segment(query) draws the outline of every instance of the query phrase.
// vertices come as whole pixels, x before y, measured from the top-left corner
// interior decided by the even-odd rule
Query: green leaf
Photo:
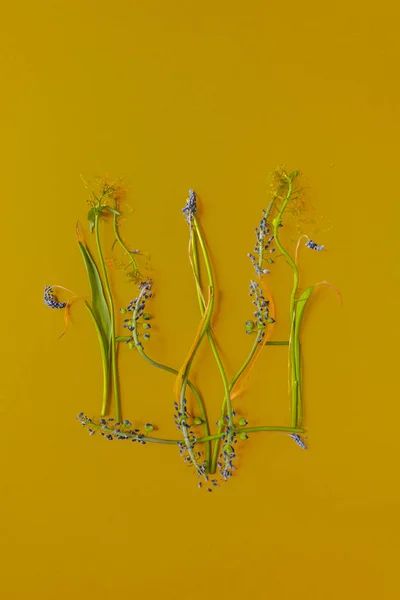
[[[111,319],[109,309],[106,300],[100,275],[96,265],[89,251],[83,242],[78,242],[79,247],[84,261],[90,285],[92,298],[91,305],[94,314],[100,326],[105,339],[111,340]]]
[[[110,312],[106,300],[100,275],[96,265],[89,251],[83,242],[77,242],[83,258],[87,273],[91,290],[91,304],[85,302],[94,322],[98,336],[103,363],[104,387],[104,397],[107,398],[109,394],[110,379],[111,347],[112,332]]]
[[[91,208],[88,213],[88,216],[87,216],[89,223],[90,228],[90,232],[93,232],[95,225],[95,217],[96,213],[94,208]]]
[[[110,212],[119,216],[121,213],[117,210],[109,206],[105,206],[100,210],[105,211],[105,210],[109,212]]]
[[[103,368],[103,398],[102,413],[105,414],[105,413],[110,392],[110,386],[111,382],[110,375],[111,361],[110,344],[105,339],[99,323],[89,302],[85,301],[85,304],[91,316],[95,326],[98,337],[100,348],[102,360]]]
[[[308,301],[311,296],[315,286],[311,286],[306,288],[300,296],[297,302],[295,317],[295,338],[300,334],[300,328],[304,314],[305,309]]]
[[[296,177],[297,177],[299,173],[298,171],[294,171],[289,174],[290,181],[291,179],[292,183]]]

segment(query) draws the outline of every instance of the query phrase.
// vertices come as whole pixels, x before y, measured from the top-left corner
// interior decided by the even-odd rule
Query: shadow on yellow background
[[[283,599],[398,598],[397,564],[398,548],[398,387],[391,378],[397,367],[396,319],[398,290],[397,203],[399,63],[398,4],[290,2],[76,1],[52,2],[8,4],[1,27],[2,97],[2,314],[1,459],[2,599],[7,600],[136,597],[173,599],[226,598]],[[200,196],[202,221],[212,253],[219,288],[216,330],[230,376],[249,350],[242,323],[249,317],[248,281],[252,274],[246,253],[253,248],[254,228],[267,201],[267,175],[278,163],[305,172],[309,204],[314,204],[326,253],[304,255],[304,284],[327,278],[340,288],[345,302],[340,310],[333,294],[321,291],[313,302],[304,329],[305,413],[309,450],[303,453],[284,434],[254,435],[240,452],[239,475],[212,495],[199,492],[192,471],[184,466],[175,448],[118,444],[85,434],[74,419],[80,410],[98,415],[101,393],[101,371],[96,337],[83,305],[76,305],[69,334],[56,343],[63,317],[42,304],[43,286],[56,283],[88,295],[88,287],[75,239],[75,222],[87,216],[86,193],[79,178],[109,172],[128,181],[130,212],[122,230],[131,245],[149,252],[157,293],[154,305],[157,327],[151,343],[152,355],[175,366],[183,361],[198,323],[198,308],[187,255],[187,229],[180,211],[191,186]],[[124,348],[120,355],[125,415],[137,423],[155,422],[164,436],[173,435],[173,377],[153,370]],[[239,408],[257,424],[289,423],[285,348],[266,350]],[[213,360],[205,348],[198,357],[197,379],[211,408],[211,423],[217,420],[223,393]],[[273,282],[278,299],[277,337],[288,333],[287,308],[290,274],[283,264]],[[116,271],[112,275],[119,306],[125,306],[137,292]]]

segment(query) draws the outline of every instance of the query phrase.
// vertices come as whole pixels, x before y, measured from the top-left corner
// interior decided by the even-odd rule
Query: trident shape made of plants
[[[139,261],[145,255],[127,246],[120,233],[120,223],[123,189],[120,183],[110,183],[107,178],[97,178],[95,190],[90,190],[88,219],[90,230],[95,239],[96,259],[89,249],[77,224],[78,245],[86,270],[91,291],[91,300],[85,303],[97,333],[101,352],[103,379],[103,394],[99,418],[90,417],[81,411],[77,418],[91,436],[98,432],[108,440],[127,440],[141,444],[154,443],[177,446],[184,461],[192,467],[198,478],[198,486],[210,491],[233,476],[237,454],[237,443],[245,441],[250,434],[258,432],[282,432],[292,438],[300,448],[305,449],[303,414],[301,329],[306,307],[315,289],[322,285],[331,285],[324,281],[300,290],[299,253],[302,240],[307,248],[318,252],[325,249],[304,234],[300,236],[292,253],[281,240],[281,229],[289,216],[301,221],[304,204],[297,170],[289,173],[278,167],[273,174],[272,197],[255,231],[256,240],[253,252],[248,254],[255,271],[249,290],[253,306],[253,315],[245,324],[245,332],[254,338],[250,351],[236,374],[229,378],[216,342],[213,321],[216,292],[214,275],[207,245],[197,214],[197,195],[192,189],[183,210],[189,232],[188,254],[198,297],[200,321],[191,346],[181,367],[176,369],[156,361],[146,352],[151,334],[153,317],[147,310],[153,296],[153,280],[142,275]],[[176,439],[166,439],[155,435],[155,426],[150,423],[145,424],[142,431],[122,416],[119,382],[117,344],[125,344],[152,367],[168,372],[175,377],[174,396],[174,420],[180,436]],[[245,417],[236,417],[235,402],[244,389],[243,380],[249,376],[261,353],[269,346],[287,346],[289,358],[290,425],[285,426],[251,426]],[[114,240],[111,250],[117,245],[121,246],[125,259],[119,266],[138,287],[138,294],[126,307],[120,309],[126,335],[117,335],[116,312],[105,255],[99,229],[99,220],[108,215],[112,220]],[[206,405],[200,392],[190,378],[196,356],[200,347],[207,339],[222,381],[224,393],[216,432],[211,433]],[[287,341],[272,340],[275,320],[275,305],[267,280],[271,270],[281,258],[293,272],[293,285],[290,298],[289,315],[290,334]],[[64,309],[65,327],[62,336],[68,327],[71,306],[78,297],[64,286],[45,286],[44,301],[51,309]],[[57,296],[57,290],[70,293],[70,299],[61,303]]]

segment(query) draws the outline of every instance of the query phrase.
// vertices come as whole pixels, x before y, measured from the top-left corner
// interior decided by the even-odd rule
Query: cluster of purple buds
[[[45,304],[49,307],[53,309],[62,309],[66,307],[67,303],[65,302],[59,302],[51,286],[46,286],[44,291],[44,295],[43,299]]]
[[[267,324],[271,324],[275,321],[269,314],[269,302],[264,295],[261,286],[255,281],[251,280],[250,285],[250,290],[249,295],[253,298],[252,303],[255,308],[254,314],[255,321],[250,320],[245,322],[246,328],[246,333],[250,334],[256,332],[259,337],[259,341],[261,341],[265,334],[265,329]]]
[[[222,451],[220,455],[217,464],[221,478],[226,482],[231,476],[232,478],[235,467],[234,462],[237,457],[234,446],[237,442],[236,434],[232,428],[227,427],[226,431],[222,437]]]
[[[211,479],[207,473],[207,464],[205,460],[197,466],[197,476],[199,480],[198,483],[198,489],[202,488],[204,483],[206,491],[211,493],[213,491],[212,487],[220,487],[216,479]],[[200,452],[197,452],[198,457],[200,457]]]
[[[221,425],[223,422],[226,426],[225,430],[221,438],[222,446],[222,451],[220,455],[217,464],[221,478],[225,481],[232,477],[234,469],[235,469],[234,462],[237,457],[234,447],[238,440],[234,425],[232,419],[235,415],[234,411],[231,418],[227,415],[225,416],[224,421],[222,420],[216,424]]]
[[[207,483],[209,479],[207,473],[207,464],[205,460],[202,460],[202,454],[199,450],[195,449],[196,441],[196,437],[192,436],[190,440],[191,444],[188,448],[184,440],[177,442],[179,449],[180,456],[183,457],[183,460],[186,465],[195,467],[197,476],[199,480],[198,487],[201,488],[202,484],[201,480],[204,479]]]
[[[202,460],[202,454],[199,450],[195,448],[197,441],[196,433],[191,429],[203,423],[201,417],[191,417],[187,410],[187,400],[184,399],[181,407],[178,402],[174,402],[174,420],[176,428],[183,434],[184,439],[178,443],[180,454],[187,465],[195,467],[197,475],[200,480],[204,478],[205,482],[209,481],[207,473],[207,464],[205,460]],[[202,482],[199,480],[198,488],[202,487]],[[207,490],[212,492],[212,489]]]
[[[82,412],[78,415],[77,419],[87,430],[90,436],[94,435],[97,432],[106,439],[110,441],[115,440],[129,440],[132,442],[137,442],[143,445],[147,444],[145,434],[141,433],[137,428],[133,429],[132,424],[129,420],[125,420],[121,423],[116,422],[114,418],[101,418],[97,421],[90,418]]]
[[[184,441],[178,441],[177,443],[179,450],[180,456],[182,456],[184,461],[187,465],[193,465],[193,461],[192,456],[188,453],[188,449]],[[203,477],[206,472],[206,465],[198,463],[195,465],[198,477]],[[192,440],[192,444],[190,448],[194,455],[194,458],[196,461],[201,458],[201,452],[197,450],[193,452],[196,442]]]
[[[305,246],[313,250],[319,251],[323,251],[324,249],[324,245],[319,245],[315,242],[313,240],[309,239],[306,243]]]
[[[270,274],[270,270],[268,269],[263,269],[260,267],[258,262],[256,258],[253,254],[249,253],[247,255],[250,259],[252,263],[254,268],[257,275],[260,276],[264,274]]]
[[[263,264],[265,261],[270,264],[274,263],[272,258],[265,259],[265,254],[267,250],[271,254],[275,252],[275,248],[270,248],[275,236],[269,234],[271,234],[270,228],[267,222],[267,212],[263,209],[263,216],[258,227],[255,229],[256,237],[256,243],[254,249],[254,254],[248,252],[248,255],[258,276],[269,274],[270,270],[267,268],[263,268]]]
[[[307,448],[305,441],[299,435],[295,433],[290,433],[292,434],[288,434],[295,442],[301,449],[306,450]]]
[[[186,429],[189,436],[193,433],[190,430],[191,425],[189,423],[190,418],[187,409],[187,401],[185,398],[183,401],[183,407],[179,406],[178,402],[174,402],[174,406],[175,410],[174,415],[174,419],[175,425],[180,432]]]
[[[179,406],[178,402],[174,401],[174,421],[175,425],[179,431],[182,431],[185,426],[190,435],[194,435],[193,436],[195,440],[195,434],[189,429],[199,426],[203,424],[203,420],[199,417],[191,417],[187,411],[187,401],[188,400],[184,399],[183,404],[183,409]]]
[[[126,309],[121,309],[121,313],[125,314],[130,312],[135,314],[130,318],[125,318],[123,327],[127,329],[131,332],[137,332],[137,326],[139,321],[146,333],[140,334],[138,333],[143,339],[148,340],[150,339],[150,332],[151,326],[148,322],[151,318],[151,314],[146,312],[145,311],[147,300],[153,297],[152,286],[152,281],[149,279],[140,283],[138,287],[140,291],[138,297],[131,301],[128,305]],[[129,337],[126,342],[130,343],[133,341]],[[141,341],[136,344],[141,347]]]
[[[193,217],[196,212],[197,208],[196,199],[196,193],[191,188],[189,191],[189,196],[187,200],[186,204],[182,211],[185,215],[187,223],[190,225],[192,224]]]

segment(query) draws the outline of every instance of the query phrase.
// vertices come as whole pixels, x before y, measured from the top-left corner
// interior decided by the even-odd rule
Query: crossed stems
[[[299,282],[299,272],[296,263],[281,244],[278,233],[284,211],[291,197],[293,187],[291,178],[287,177],[288,188],[286,196],[277,216],[273,221],[274,235],[277,246],[294,271],[294,283],[291,296],[290,309],[291,330],[289,344],[291,379],[291,428],[269,426],[234,428],[233,423],[233,413],[231,399],[231,394],[235,385],[254,359],[260,340],[261,331],[257,336],[249,355],[229,384],[227,376],[210,325],[215,299],[214,279],[208,251],[198,222],[194,214],[190,234],[190,252],[196,284],[200,309],[203,317],[202,325],[182,374],[182,383],[180,393],[180,409],[183,414],[186,388],[190,388],[196,399],[204,428],[205,437],[196,439],[196,443],[205,443],[206,471],[215,474],[220,445],[219,440],[224,436],[223,432],[227,424],[232,433],[265,431],[302,432],[301,365],[301,352],[299,338],[299,327],[296,327],[296,298]],[[224,396],[217,434],[210,435],[206,411],[199,392],[189,378],[191,365],[206,333],[224,386]],[[111,366],[112,370],[116,420],[121,422],[121,409],[117,368],[115,328],[115,310],[110,286],[100,241],[98,222],[100,216],[96,213],[94,227],[97,247],[110,310],[111,324]],[[134,326],[133,335],[136,347],[139,353],[149,364],[177,376],[181,374],[177,370],[153,360],[146,354],[138,338],[136,327]],[[206,306],[201,287],[197,243],[199,243],[205,264],[208,278],[209,301]],[[115,238],[130,258],[134,271],[138,270],[136,262],[120,236],[118,228],[117,213],[114,212],[114,232]],[[186,425],[183,429],[185,444],[194,465],[200,468],[192,451],[193,443],[188,435]],[[149,441],[176,444],[176,440],[163,440],[159,438],[145,438]],[[287,342],[270,342],[265,345],[286,345]],[[214,449],[210,464],[211,441],[215,441]],[[137,308],[132,323],[136,324]],[[272,202],[268,208],[268,214],[272,206]],[[228,416],[228,424],[223,420]],[[115,210],[118,202],[115,198]]]
[[[211,316],[214,305],[214,279],[207,248],[198,222],[194,216],[190,240],[190,247],[198,295],[200,309],[203,317],[206,309],[207,314],[190,358],[182,374],[182,385],[180,395],[180,405],[181,413],[185,413],[184,402],[186,387],[190,388],[197,402],[204,430],[204,437],[195,439],[195,443],[205,443],[206,472],[215,473],[219,449],[219,441],[223,436],[223,422],[227,407],[232,433],[270,431],[277,431],[291,433],[302,433],[304,429],[293,427],[267,426],[234,428],[232,421],[233,414],[230,396],[234,386],[253,360],[259,344],[261,331],[257,336],[250,353],[229,385],[223,364],[218,351],[210,325]],[[217,434],[211,435],[205,407],[198,389],[189,379],[190,369],[197,351],[206,333],[223,381],[225,394],[222,409],[222,417]],[[139,294],[132,317],[132,333],[136,349],[142,358],[154,367],[178,376],[179,372],[173,368],[153,360],[148,356],[139,340],[136,324],[141,297],[146,290],[142,289]],[[201,288],[199,263],[197,249],[197,240],[200,245],[207,271],[210,301],[207,308]],[[194,444],[187,434],[187,428],[183,427],[185,444],[193,463],[199,468],[197,461],[192,451]],[[146,441],[165,444],[176,444],[180,440],[168,440],[146,436]],[[119,236],[117,217],[114,214],[114,231],[118,240],[127,253],[129,252]],[[289,342],[271,341],[267,345],[287,345]],[[211,461],[211,441],[215,441],[213,456]]]
[[[181,445],[181,439],[171,439],[161,438],[140,434],[134,432],[121,429],[120,434],[125,439],[131,439],[137,441],[162,444],[165,445]],[[247,427],[248,426],[235,429],[235,433],[253,433],[266,431],[268,432],[293,433],[304,433],[304,429],[300,428],[273,426]],[[100,431],[105,434],[110,434],[112,435],[116,433],[114,428],[91,421],[86,424],[92,429]],[[207,435],[200,438],[196,438],[194,444],[204,443],[206,444],[212,441],[221,439],[224,434],[222,433],[217,433],[212,435]],[[144,356],[152,365],[176,374],[177,372],[168,368],[164,369],[164,364],[160,366],[149,358]]]
[[[229,427],[228,443],[232,441],[234,434],[243,430],[234,428],[233,419],[233,412],[231,400],[231,394],[237,382],[250,365],[255,357],[261,340],[262,330],[259,331],[252,348],[248,356],[230,383],[228,383],[228,379],[210,326],[207,330],[207,335],[222,381],[224,389],[224,398],[221,410],[221,416],[218,422],[218,432],[215,439],[212,461],[210,467],[210,473],[215,473],[219,454],[220,444],[220,440],[224,434],[224,428]],[[205,309],[205,303],[201,288],[199,262],[197,246],[199,242],[207,272],[209,286],[214,286],[214,282],[211,264],[206,244],[200,227],[197,218],[193,214],[193,226],[191,226],[191,242],[189,245],[189,253],[196,283],[199,303],[201,313],[203,314]],[[269,345],[287,345],[287,342],[270,342],[265,343]],[[269,430],[262,427],[250,429],[253,431],[262,431]],[[273,429],[282,431],[287,429],[278,427]],[[268,208],[268,215],[272,206],[272,202]],[[228,422],[224,422],[227,414]]]
[[[179,372],[173,368],[153,360],[147,355],[139,339],[137,329],[138,310],[141,303],[140,301],[145,292],[144,286],[140,291],[133,313],[131,322],[132,328],[132,333],[136,349],[142,358],[143,358],[152,366],[178,376]],[[191,390],[196,399],[204,429],[205,437],[209,438],[210,434],[209,426],[206,411],[200,394],[196,387],[189,379],[189,374],[187,373],[185,378],[186,384]],[[205,445],[206,463],[209,463],[211,448],[211,442],[207,439]],[[186,432],[186,437],[185,442],[189,441],[190,448],[193,446],[189,439]],[[187,431],[185,426],[182,431]]]

